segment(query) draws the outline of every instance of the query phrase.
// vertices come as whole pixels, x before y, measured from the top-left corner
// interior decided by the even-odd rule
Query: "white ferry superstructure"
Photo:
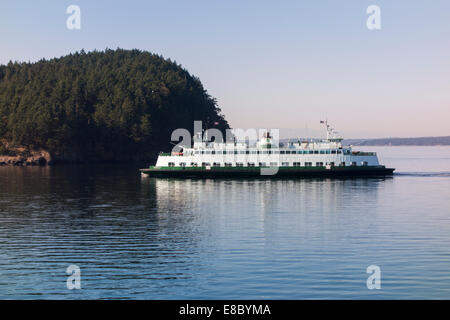
[[[294,142],[288,142],[283,144],[275,143],[273,139],[268,132],[253,146],[242,142],[210,142],[200,138],[201,134],[194,139],[193,147],[187,148],[182,148],[180,152],[160,153],[155,165],[140,171],[145,175],[156,176],[199,177],[255,176],[305,176],[358,176],[391,175],[395,169],[387,168],[379,163],[378,157],[375,152],[369,152],[353,151],[351,146],[342,146],[342,140],[326,121],[320,121],[326,126],[327,139],[315,140],[298,140]],[[266,170],[270,168],[275,170]]]

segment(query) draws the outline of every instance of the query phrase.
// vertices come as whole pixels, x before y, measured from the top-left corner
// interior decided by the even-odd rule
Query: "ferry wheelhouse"
[[[142,174],[153,176],[206,177],[235,176],[263,176],[267,177],[292,176],[332,176],[391,175],[394,169],[380,165],[376,152],[369,152],[353,151],[351,146],[343,146],[341,137],[330,127],[326,121],[320,121],[326,125],[327,139],[315,140],[298,140],[294,142],[276,143],[268,132],[253,146],[247,143],[237,142],[211,142],[201,138],[201,133],[197,136],[191,148],[182,148],[181,152],[164,153],[160,154],[155,165],[148,168],[140,170]]]

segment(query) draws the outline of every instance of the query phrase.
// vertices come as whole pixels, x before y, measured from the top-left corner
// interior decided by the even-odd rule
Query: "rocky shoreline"
[[[33,148],[22,146],[13,146],[5,140],[0,140],[0,166],[19,166],[23,167],[30,166],[43,166],[54,165],[77,164],[106,164],[123,163],[151,163],[156,162],[157,154],[143,154],[139,156],[131,156],[127,154],[111,154],[99,153],[94,157],[84,157],[79,154],[70,151],[63,153],[55,154],[41,148]]]
[[[27,155],[22,154],[18,155],[0,155],[0,166],[8,165],[15,166],[44,166],[52,164],[52,158],[48,151],[41,150],[36,151],[29,151]]]

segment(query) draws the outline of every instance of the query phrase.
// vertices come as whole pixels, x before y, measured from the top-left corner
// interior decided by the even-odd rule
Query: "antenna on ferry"
[[[326,137],[328,141],[329,137],[329,127],[330,127],[328,123],[327,118],[324,122],[324,120],[320,120],[320,123],[325,125],[326,129],[327,137]]]

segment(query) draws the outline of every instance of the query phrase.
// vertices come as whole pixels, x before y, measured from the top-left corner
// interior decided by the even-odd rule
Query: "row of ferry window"
[[[198,167],[199,165],[203,167],[211,166],[212,164],[206,162],[198,163],[193,162],[189,165],[192,167]],[[278,162],[271,162],[268,164],[265,162],[259,162],[258,165],[259,167],[274,166],[278,166]],[[215,162],[212,165],[214,167],[222,167],[220,166],[229,167],[233,167],[233,163],[225,163],[223,164]],[[282,162],[280,166],[287,167],[291,166],[290,164],[289,162]],[[292,166],[297,167],[302,166],[300,162],[292,162]],[[310,162],[305,162],[304,165],[306,167],[312,167],[314,163]],[[324,166],[324,162],[316,162],[314,166]],[[255,163],[247,163],[247,167],[256,167]],[[235,166],[238,167],[244,167],[244,163],[236,163]],[[170,167],[175,167],[175,162],[169,162],[168,165]],[[358,166],[357,162],[351,162],[349,166]],[[181,167],[186,167],[186,163],[182,162],[178,164]],[[361,166],[366,166],[369,164],[365,161],[361,162]],[[338,166],[347,166],[346,162],[341,162]],[[334,162],[325,163],[331,166],[335,166]]]
[[[203,154],[350,154],[350,150],[261,150],[240,150],[242,151],[234,150],[197,150],[193,153],[196,155]]]

